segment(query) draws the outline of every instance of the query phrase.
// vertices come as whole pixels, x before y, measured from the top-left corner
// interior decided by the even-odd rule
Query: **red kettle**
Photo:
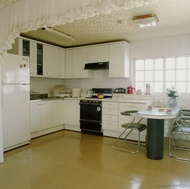
[[[131,86],[130,86],[127,88],[128,94],[133,94],[135,92],[135,88],[134,88]]]

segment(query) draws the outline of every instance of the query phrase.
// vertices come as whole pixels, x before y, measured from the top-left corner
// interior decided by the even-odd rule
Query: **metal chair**
[[[190,110],[181,110],[178,116],[170,133],[169,138],[169,156],[176,159],[186,161],[190,161],[190,153],[188,154],[189,158],[187,157],[181,157],[181,152],[180,155],[176,155],[178,150],[183,151],[190,152]]]
[[[120,113],[125,116],[130,116],[132,119],[133,120],[129,123],[122,124],[121,127],[125,129],[124,130],[117,138],[113,144],[113,149],[126,152],[135,153],[139,152],[141,142],[140,141],[140,132],[146,130],[147,126],[145,124],[141,123],[140,123],[143,118],[141,118],[137,121],[135,120],[135,116],[134,114],[138,112],[136,111],[125,111]],[[137,150],[135,151],[129,150],[125,148],[119,148],[117,142],[120,140],[124,141],[128,143],[137,144]],[[138,132],[138,140],[137,142],[133,142],[131,141],[127,138],[133,130],[137,130]],[[127,132],[125,131],[130,130]]]

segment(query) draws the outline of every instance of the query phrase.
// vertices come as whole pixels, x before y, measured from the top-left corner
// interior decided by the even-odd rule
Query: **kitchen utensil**
[[[138,95],[141,95],[142,93],[142,91],[139,87],[136,91],[137,96]]]
[[[89,88],[86,92],[86,97],[88,98],[92,97],[92,90],[90,89]]]
[[[105,97],[104,96],[102,93],[99,93],[97,96],[97,98],[101,99]]]
[[[134,94],[135,90],[136,89],[131,86],[130,86],[127,88],[128,94]]]

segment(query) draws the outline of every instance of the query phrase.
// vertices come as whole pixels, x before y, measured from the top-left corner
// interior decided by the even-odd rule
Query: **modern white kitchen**
[[[74,138],[73,145],[78,139],[78,149],[81,156],[85,137],[90,144],[91,140],[100,140],[108,149],[102,146],[101,153],[109,153],[113,155],[114,160],[124,162],[126,153],[119,154],[113,150],[111,142],[115,140],[124,130],[121,125],[126,123],[127,118],[120,113],[127,110],[141,110],[146,109],[148,103],[156,107],[163,107],[167,105],[169,99],[166,93],[166,88],[174,84],[179,90],[180,95],[177,99],[177,107],[183,109],[189,109],[190,105],[190,55],[190,35],[187,17],[189,13],[181,14],[174,24],[175,17],[186,10],[184,4],[187,3],[186,8],[190,3],[184,0],[180,3],[176,1],[161,2],[145,1],[117,1],[112,2],[104,1],[78,1],[68,2],[64,10],[58,6],[64,2],[56,0],[55,4],[50,3],[44,10],[39,20],[33,12],[30,16],[37,20],[35,28],[29,16],[24,17],[22,27],[17,28],[12,20],[15,32],[8,36],[9,40],[5,37],[6,30],[2,36],[5,40],[1,40],[0,47],[5,46],[0,50],[1,74],[1,112],[0,137],[0,166],[11,160],[9,156],[15,150],[19,152],[34,146],[41,140],[40,145],[45,142],[49,144],[56,141],[56,136],[67,143],[66,139]],[[22,108],[15,102],[9,105],[8,92],[4,84],[17,84],[16,78],[21,79],[23,69],[27,69],[28,82],[22,82],[24,86],[30,87],[27,91],[27,105]],[[138,154],[127,154],[127,158],[133,159],[138,162],[138,157],[145,156],[147,164],[157,162],[155,167],[159,166],[159,161],[163,165],[176,163],[167,154],[168,138],[174,121],[165,119],[164,124],[164,160],[151,160],[146,157],[146,147]],[[6,15],[6,11],[14,10],[16,15],[16,11],[25,8],[24,15],[28,15],[27,11],[39,2],[21,1],[14,1],[8,0],[0,5],[0,16]],[[150,15],[157,18],[157,26],[138,29],[133,22],[135,18],[129,20],[132,16],[141,15]],[[95,123],[83,121],[83,114],[88,117],[94,115],[93,109],[95,105],[101,119],[100,126],[95,127]],[[180,186],[189,185],[187,181],[189,163],[177,162],[179,170],[185,165],[187,175],[183,178],[179,178]],[[166,63],[168,60],[176,62],[176,68],[156,68],[157,61]],[[166,25],[167,7],[178,6],[185,9],[173,14],[173,8],[169,11],[171,15]],[[150,69],[146,68],[140,69],[137,65],[139,60],[145,64],[154,61],[154,67]],[[141,188],[141,181],[135,179],[141,177],[139,176],[130,179],[136,183],[131,183],[126,187]],[[25,131],[21,129],[22,116],[17,117],[18,111],[23,111],[25,119]],[[109,37],[107,28],[109,13],[111,20],[117,22],[110,24],[113,29]],[[147,137],[147,131],[142,131],[140,139],[141,143],[146,143]],[[128,138],[133,141],[137,141],[137,132],[133,131]],[[8,63],[16,63],[18,58],[24,64],[18,63],[18,67],[13,69]],[[104,158],[100,158],[103,162],[100,169],[107,166]],[[89,12],[94,10],[93,6],[102,8],[95,11],[94,15]],[[184,62],[185,67],[177,67],[180,60]],[[127,29],[128,33],[123,36],[123,24]],[[105,33],[99,31],[98,19]],[[130,11],[125,21],[124,11]],[[81,107],[83,103],[89,103],[88,108]],[[90,21],[92,21],[92,35],[90,35]],[[11,98],[16,99],[18,95],[13,93]],[[95,68],[86,68],[86,66],[98,66]],[[34,13],[39,13],[41,9],[36,9]],[[40,0],[39,7],[45,2]],[[95,33],[100,32],[96,40]],[[155,188],[158,180],[154,179]],[[61,30],[66,37],[59,34]],[[105,188],[106,184],[104,183],[100,188]],[[77,29],[80,25],[86,28]],[[82,35],[79,31],[86,30]],[[48,13],[50,19],[45,19]],[[172,176],[166,182],[172,181]],[[158,10],[165,5],[162,11]],[[88,7],[90,11],[84,12]],[[85,18],[84,13],[90,17]],[[0,23],[5,23],[0,18]],[[67,182],[67,187],[72,187]],[[106,67],[100,68],[100,64]],[[140,74],[140,72],[144,74],[142,78]],[[143,123],[147,124],[146,118]],[[82,40],[83,35],[87,37]],[[66,148],[69,153],[71,149]],[[54,13],[55,8],[58,14]],[[184,22],[180,21],[184,17]],[[8,78],[6,83],[4,78]],[[119,186],[124,186],[120,182]],[[34,186],[43,186],[39,184]],[[65,16],[64,12],[69,15]]]

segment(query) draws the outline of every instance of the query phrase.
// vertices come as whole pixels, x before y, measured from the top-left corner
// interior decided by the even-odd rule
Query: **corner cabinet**
[[[111,43],[109,45],[109,77],[129,77],[129,44],[127,42],[123,41],[119,42]]]
[[[80,110],[79,99],[69,98],[71,99],[64,99],[64,119],[65,129],[77,131],[80,131],[80,121],[79,123],[80,117]]]
[[[93,76],[93,71],[91,70],[84,70],[85,64],[86,62],[87,64],[87,47],[80,47],[78,48],[67,49],[66,52],[66,72],[65,77],[68,78],[92,78]]]

